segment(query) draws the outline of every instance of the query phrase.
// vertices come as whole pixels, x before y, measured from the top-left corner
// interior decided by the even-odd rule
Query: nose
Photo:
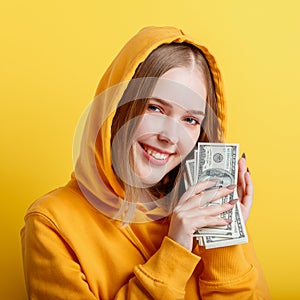
[[[167,142],[171,144],[177,144],[179,140],[180,131],[179,124],[174,120],[172,118],[166,117],[162,125],[162,127],[158,135],[158,139],[161,141],[163,141]]]

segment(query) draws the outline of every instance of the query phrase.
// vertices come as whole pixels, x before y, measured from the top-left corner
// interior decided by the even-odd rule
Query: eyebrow
[[[203,111],[195,110],[187,110],[186,112],[190,114],[197,115],[205,116],[205,113]],[[168,107],[172,107],[172,105],[166,101],[156,98],[151,98],[154,100],[158,102],[163,105],[167,106]]]

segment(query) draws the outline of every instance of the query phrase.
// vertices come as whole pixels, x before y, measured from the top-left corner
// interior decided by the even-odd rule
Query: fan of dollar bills
[[[215,188],[226,186],[237,183],[239,148],[239,144],[209,143],[198,143],[198,147],[194,152],[194,158],[186,161],[185,185],[186,189],[190,186],[200,182],[212,179],[217,181]],[[241,210],[240,204],[238,201],[233,209],[221,214],[220,217],[228,219],[232,219],[232,223],[225,226],[199,228],[194,234],[200,245],[205,247],[206,249],[215,248],[247,243],[248,239]],[[234,192],[227,196],[207,204],[205,205],[210,205],[221,204],[229,201],[238,198],[236,188]]]

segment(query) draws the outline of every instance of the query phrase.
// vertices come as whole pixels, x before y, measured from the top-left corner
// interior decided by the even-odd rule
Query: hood
[[[144,61],[151,52],[160,45],[174,42],[179,43],[185,42],[193,45],[200,49],[205,55],[210,67],[213,77],[220,113],[219,120],[224,132],[224,100],[221,75],[214,58],[207,49],[191,38],[181,30],[173,27],[145,27],[128,41],[106,71],[101,79],[96,91],[95,97],[79,121],[75,135],[73,147],[73,157],[75,168],[71,179],[76,181],[85,197],[90,202],[98,209],[109,217],[114,217],[120,209],[124,195],[124,191],[116,177],[112,167],[111,146],[110,142],[112,121],[118,104],[127,86],[128,82],[133,76],[140,63]]]

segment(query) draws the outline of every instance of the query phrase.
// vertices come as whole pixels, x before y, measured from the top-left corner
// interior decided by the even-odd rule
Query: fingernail
[[[244,152],[242,155],[242,158],[246,159],[246,156]]]
[[[233,185],[229,185],[225,188],[232,190],[234,190],[236,186],[235,184],[231,184]]]
[[[247,166],[247,171],[250,175],[251,173],[248,167]]]
[[[228,224],[232,223],[233,220],[231,219],[224,219]]]
[[[238,202],[238,199],[233,199],[229,201],[229,204],[234,205]]]

